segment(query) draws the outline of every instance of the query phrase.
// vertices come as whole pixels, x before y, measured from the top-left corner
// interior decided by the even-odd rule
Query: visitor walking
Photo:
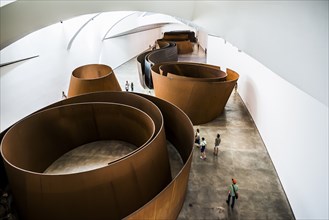
[[[219,146],[221,142],[220,134],[217,134],[217,137],[215,139],[215,143],[214,150],[213,154],[216,156],[218,156],[218,152]]]
[[[195,135],[195,145],[198,147],[200,147],[200,133],[199,129],[197,129]]]
[[[67,99],[67,97],[64,91],[62,91],[62,99]]]
[[[132,81],[131,83],[131,90],[133,93],[134,89],[134,85]]]
[[[129,91],[129,83],[130,82],[126,81],[125,86],[125,90],[128,91]]]
[[[204,160],[206,159],[206,151],[205,153],[207,143],[206,142],[205,138],[203,136],[202,139],[200,146],[201,146],[201,154],[200,158]]]
[[[230,205],[230,200],[232,196],[232,201],[231,208],[233,209],[235,203],[235,199],[238,199],[238,193],[237,193],[239,189],[237,184],[235,183],[237,183],[236,179],[232,179],[232,185],[229,186],[229,190],[228,199],[226,201],[227,204]]]

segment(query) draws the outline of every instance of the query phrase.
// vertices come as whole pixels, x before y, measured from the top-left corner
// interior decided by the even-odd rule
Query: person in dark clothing
[[[200,147],[200,133],[199,129],[197,129],[195,135],[195,145],[198,147]]]
[[[125,89],[128,93],[129,89],[129,83],[130,82],[126,81],[125,85]]]
[[[133,93],[134,89],[134,85],[132,81],[131,83],[131,90]]]

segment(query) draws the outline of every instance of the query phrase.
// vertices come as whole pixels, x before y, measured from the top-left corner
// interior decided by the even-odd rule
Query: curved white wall
[[[24,1],[20,0],[4,6],[0,8],[0,25],[1,29],[0,36],[0,48],[2,49],[21,38],[31,33],[40,29],[56,23],[60,21],[87,14],[112,11],[129,11],[154,12],[176,16],[191,20],[194,6],[194,1],[140,1],[136,0],[132,1],[117,1],[113,0],[109,1],[74,1],[70,0],[66,1],[49,0],[45,1],[25,0]]]
[[[280,76],[327,106],[328,106],[328,50],[329,46],[328,41],[328,19],[328,1],[313,1],[220,1],[206,2],[196,1],[193,17],[193,22],[209,31],[207,32],[221,37],[232,43]]]
[[[296,219],[328,219],[328,122],[328,107],[290,83],[283,79],[260,63],[255,60],[243,52],[238,52],[238,49],[222,39],[211,35],[208,39],[208,49],[207,62],[211,64],[218,65],[223,68],[229,68],[237,71],[240,75],[238,82],[238,92],[246,105],[260,133],[275,167],[295,215]]]

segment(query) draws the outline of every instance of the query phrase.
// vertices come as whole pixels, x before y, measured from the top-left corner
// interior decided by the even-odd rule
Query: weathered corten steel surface
[[[151,51],[147,51],[142,53],[137,56],[137,65],[138,69],[139,79],[141,85],[144,89],[147,88],[148,88],[146,82],[147,78],[146,80],[145,62],[145,58],[150,52]]]
[[[88,65],[80,66],[73,71],[71,76],[69,88],[68,93],[68,97],[74,96],[91,92],[100,91],[122,91],[120,86],[113,71],[111,67],[101,64],[90,64]]]
[[[197,40],[193,31],[185,30],[180,30],[182,31],[177,31],[165,32],[163,38],[157,40],[157,43],[160,44],[163,42],[174,42],[177,44],[177,48],[178,54],[184,54],[193,52],[193,44],[190,42],[196,42]]]
[[[139,75],[140,83],[144,89],[145,88],[153,89],[153,84],[151,72],[151,68],[154,64],[162,62],[173,61],[177,61],[178,59],[177,46],[175,43],[171,42],[165,42],[157,45],[161,48],[150,51],[148,51],[144,52],[137,56],[137,62]]]
[[[195,32],[188,30],[177,30],[173,31],[165,32],[163,38],[165,40],[184,40],[188,40],[192,42],[197,42],[197,38],[195,36]]]
[[[178,62],[168,62],[166,63],[158,63],[152,67],[152,73],[155,95],[158,97],[174,104],[184,111],[195,125],[206,123],[212,120],[222,113],[232,91],[239,77],[239,76],[235,71],[228,69],[226,73],[220,70],[220,68],[212,65],[198,63]]]
[[[193,143],[193,127],[188,117],[177,107],[163,100],[147,95],[119,92],[96,92],[73,97],[57,102],[34,113],[20,121],[2,133],[1,154],[12,190],[19,214],[22,219],[136,219],[148,217],[155,219],[173,219],[177,217],[183,204],[186,192],[192,155]],[[132,152],[119,159],[94,170],[84,172],[61,175],[44,174],[43,171],[54,161],[68,151],[83,144],[95,141],[112,139],[121,140],[134,144],[137,148]],[[182,170],[175,177],[171,177],[168,153],[166,147],[166,138],[174,145],[181,156],[184,163]]]
[[[160,67],[156,67],[154,68],[159,68],[160,74],[166,76],[170,78],[174,78],[184,80],[186,76],[189,80],[206,81],[225,81],[227,76],[227,73],[221,70],[219,66],[209,65],[210,64],[204,65],[205,64],[187,62],[171,63],[168,62],[167,64],[163,63],[158,65]]]
[[[194,140],[193,127],[189,119],[184,112],[183,112],[178,108],[170,103],[152,96],[148,96],[143,94],[139,94],[155,103],[160,109],[164,117],[166,134],[167,138],[175,147],[182,159],[184,164],[182,169],[166,188],[143,207],[127,217],[126,219],[176,219],[184,202],[187,188],[192,159],[193,141]]]
[[[162,39],[158,39],[157,42],[158,44],[162,44],[166,42],[174,42],[177,46],[177,53],[179,54],[183,54],[192,53],[193,51],[193,44],[188,40],[176,40],[178,39],[174,40],[174,39],[169,41]]]

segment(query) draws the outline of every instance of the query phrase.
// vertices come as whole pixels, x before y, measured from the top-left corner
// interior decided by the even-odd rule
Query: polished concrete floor
[[[193,159],[187,195],[183,208],[178,219],[283,219],[294,219],[288,202],[270,158],[254,123],[237,92],[233,92],[226,106],[223,114],[213,121],[203,125],[194,127],[200,129],[200,136],[205,138],[207,142],[207,160],[199,159],[200,153],[198,148],[194,149]],[[231,183],[231,178],[236,178],[239,189],[239,197],[233,210],[225,203],[228,193],[228,187]],[[217,133],[221,134],[221,142],[218,156],[213,156],[213,151],[214,141]]]
[[[186,198],[178,219],[258,219],[295,219],[277,175],[266,149],[252,119],[242,101],[237,91],[233,91],[223,113],[213,121],[203,125],[195,126],[195,129],[199,128],[201,137],[205,137],[207,144],[206,152],[207,160],[200,159],[200,149],[195,147]],[[111,157],[110,153],[126,143],[103,143],[92,143],[99,146],[100,157],[97,152],[93,152],[93,159],[88,162],[89,165],[78,163],[79,159],[84,160],[89,146],[83,146],[78,151],[69,153],[58,160],[46,172],[77,172],[81,169],[92,169],[96,166],[103,166],[109,161],[117,158],[133,150],[133,146],[126,145],[124,150]],[[126,80],[134,83],[134,92],[153,94],[153,90],[144,90],[139,83],[136,58],[113,70],[123,89]],[[239,197],[233,210],[226,203],[228,188],[232,178],[236,178],[239,189]],[[205,62],[205,55],[203,50],[197,50],[192,54],[180,56],[180,61],[186,61]],[[173,175],[180,169],[181,164],[180,159],[172,146],[168,142],[168,149],[171,156],[171,163]],[[213,155],[214,141],[217,133],[221,134],[221,142],[218,156]],[[91,166],[93,160],[98,162]]]

